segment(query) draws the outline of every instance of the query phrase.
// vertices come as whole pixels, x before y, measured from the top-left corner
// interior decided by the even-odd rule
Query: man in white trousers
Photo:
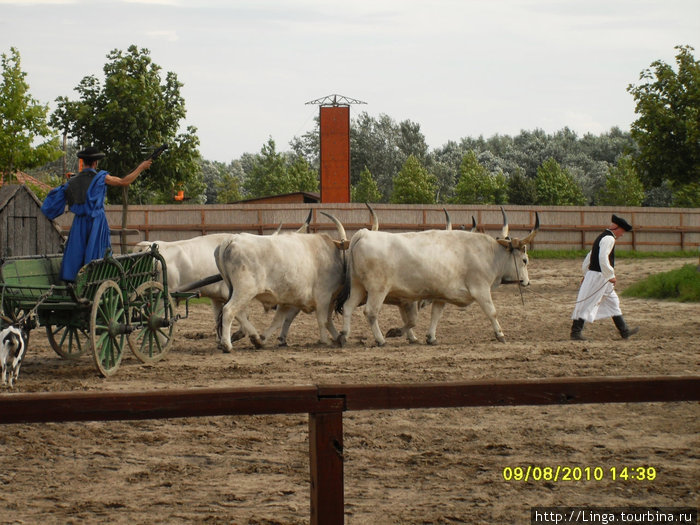
[[[629,328],[622,315],[619,298],[614,289],[616,279],[614,270],[615,262],[615,256],[614,249],[616,240],[632,229],[631,225],[624,219],[613,214],[611,226],[597,237],[591,250],[587,255],[582,265],[583,279],[578,293],[577,302],[572,315],[573,322],[570,336],[572,340],[586,340],[581,333],[586,322],[592,323],[596,320],[611,317],[624,340],[638,332],[638,328]]]

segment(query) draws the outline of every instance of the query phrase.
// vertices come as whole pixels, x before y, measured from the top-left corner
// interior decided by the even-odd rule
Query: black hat
[[[77,157],[80,159],[91,161],[99,160],[105,157],[105,155],[102,151],[101,153],[98,148],[91,146],[82,150],[77,153]]]
[[[624,219],[613,214],[611,219],[613,223],[622,228],[626,231],[628,232],[632,230],[633,229],[631,225]]]

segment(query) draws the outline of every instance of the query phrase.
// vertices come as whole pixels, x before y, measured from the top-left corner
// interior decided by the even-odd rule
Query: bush
[[[678,269],[658,274],[651,275],[646,279],[636,283],[625,289],[622,295],[626,297],[636,297],[675,300],[681,302],[700,302],[700,271],[695,264],[688,264]]]

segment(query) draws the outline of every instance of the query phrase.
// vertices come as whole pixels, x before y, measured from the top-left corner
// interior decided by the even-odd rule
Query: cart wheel
[[[102,283],[97,289],[95,293],[91,310],[90,325],[90,341],[96,366],[103,377],[112,376],[118,368],[122,358],[126,335],[127,318],[121,290],[116,282],[108,280]]]
[[[58,355],[64,359],[71,360],[81,357],[90,347],[90,335],[86,329],[77,327],[72,325],[46,325],[46,329],[47,337],[52,348]]]
[[[159,282],[153,281],[141,284],[135,291],[132,300],[130,317],[133,331],[128,335],[128,342],[132,351],[139,360],[144,363],[155,363],[164,357],[170,349],[173,339],[174,324],[172,320],[174,316],[175,306],[171,297],[165,293],[163,285]]]

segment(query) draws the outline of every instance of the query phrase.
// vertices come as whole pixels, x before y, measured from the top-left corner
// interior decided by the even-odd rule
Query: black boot
[[[572,325],[570,337],[573,340],[577,340],[584,341],[587,340],[583,337],[582,332],[585,323],[584,319],[579,318],[574,320]]]
[[[623,339],[626,339],[635,334],[639,331],[638,327],[633,328],[629,328],[624,320],[623,316],[619,315],[620,316],[613,316],[613,320]]]

